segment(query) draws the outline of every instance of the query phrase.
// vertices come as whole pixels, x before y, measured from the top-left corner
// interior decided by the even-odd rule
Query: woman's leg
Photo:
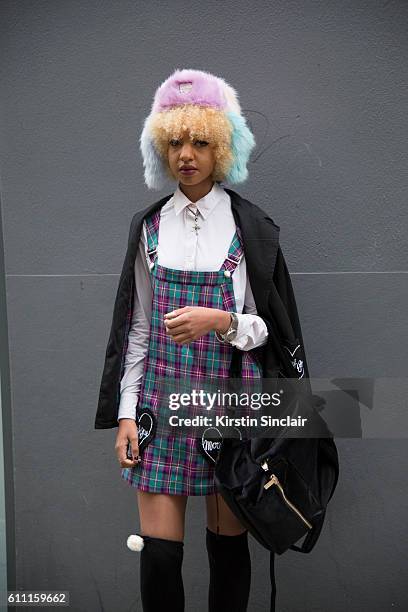
[[[249,598],[251,575],[251,562],[248,544],[248,532],[229,508],[219,493],[206,497],[207,520],[206,537],[206,545],[208,554],[210,573],[210,578],[208,602],[209,612],[246,612]]]
[[[143,612],[156,612],[163,610],[170,609],[175,612],[184,612],[185,601],[182,574],[182,569],[184,538],[185,512],[188,497],[184,496],[170,495],[146,492],[137,490],[140,524],[140,534],[144,540],[144,546],[141,552],[140,567],[140,583]]]
[[[188,497],[179,495],[170,495],[136,490],[137,496],[141,534],[180,541],[184,541],[185,514]]]
[[[219,534],[230,535],[238,535],[243,533],[246,529],[228,507],[221,495],[219,493],[206,496],[207,526],[211,531],[217,533],[217,524],[219,525]]]

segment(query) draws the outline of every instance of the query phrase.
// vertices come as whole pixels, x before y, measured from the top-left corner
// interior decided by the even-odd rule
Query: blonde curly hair
[[[208,141],[214,150],[215,163],[211,178],[216,181],[222,181],[225,177],[233,162],[233,156],[231,150],[231,143],[232,127],[224,112],[213,108],[187,104],[158,113],[153,117],[150,125],[151,135],[157,150],[163,159],[168,177],[173,178],[168,162],[168,154],[169,140],[181,137],[184,130],[188,130],[190,139],[193,143],[195,139]]]

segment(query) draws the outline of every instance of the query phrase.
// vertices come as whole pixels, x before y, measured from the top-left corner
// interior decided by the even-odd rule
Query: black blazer
[[[275,378],[280,370],[293,371],[292,377],[304,378],[310,390],[309,376],[298,313],[290,277],[279,242],[279,228],[261,208],[247,200],[231,189],[223,187],[231,198],[231,207],[236,223],[241,229],[248,275],[258,314],[266,323],[269,332],[267,344],[254,349],[261,361],[264,378]],[[134,266],[144,219],[151,213],[162,207],[174,194],[170,194],[135,214],[132,219],[129,234],[127,250],[121,273],[114,305],[111,327],[100,386],[99,398],[95,420],[95,430],[118,427],[117,419],[120,396],[120,383],[123,372],[126,342],[132,315],[134,288]]]

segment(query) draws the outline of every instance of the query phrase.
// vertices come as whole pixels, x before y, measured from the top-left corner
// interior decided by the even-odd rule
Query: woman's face
[[[170,169],[174,177],[182,184],[190,186],[199,184],[211,177],[215,163],[214,149],[208,141],[194,139],[191,143],[188,130],[185,130],[180,139],[173,138],[169,140],[168,151],[168,160]],[[195,169],[189,173],[181,171],[183,166],[189,166]]]

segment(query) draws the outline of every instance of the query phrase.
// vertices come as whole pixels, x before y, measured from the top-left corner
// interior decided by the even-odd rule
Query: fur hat
[[[191,69],[178,69],[156,89],[150,114],[145,120],[140,139],[140,147],[143,159],[145,183],[149,189],[161,189],[164,185],[166,177],[175,180],[168,165],[167,156],[168,139],[179,136],[184,129],[189,129],[190,138],[209,139],[215,147],[215,165],[213,175],[214,180],[224,180],[230,184],[243,183],[248,178],[247,163],[251,152],[255,145],[255,139],[242,114],[236,90],[219,77],[215,76],[208,72]]]

